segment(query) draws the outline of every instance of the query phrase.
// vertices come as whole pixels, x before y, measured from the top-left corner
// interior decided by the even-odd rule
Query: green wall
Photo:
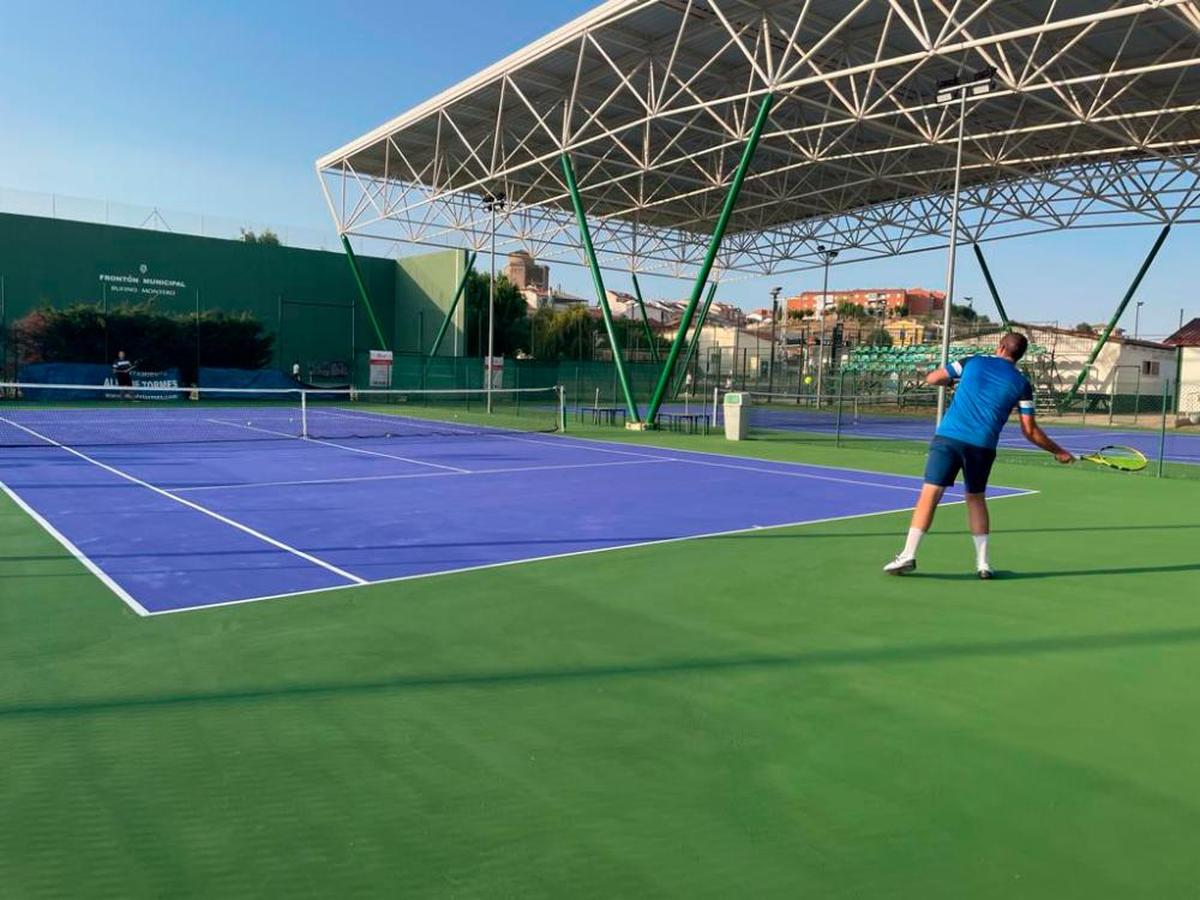
[[[397,351],[428,354],[449,308],[466,265],[467,251],[450,250],[401,258],[397,262],[394,296],[396,316],[394,327],[394,346]],[[439,356],[462,355],[464,349],[463,326],[465,319],[465,305],[461,300],[439,350]]]
[[[251,313],[276,336],[276,364],[288,371],[295,358],[305,367],[332,361],[350,362],[352,340],[362,361],[378,343],[366,311],[362,308],[346,258],[341,252],[325,252],[18,215],[0,215],[0,276],[3,280],[2,323],[5,327],[35,308],[90,303],[115,305],[153,301],[160,310],[191,313],[199,299],[200,309]],[[359,255],[359,265],[383,332],[395,342],[391,350],[416,352],[418,322],[425,320],[421,344],[427,351],[451,301],[465,259],[463,252],[447,251],[393,260]],[[454,353],[455,335],[449,332],[442,353]]]

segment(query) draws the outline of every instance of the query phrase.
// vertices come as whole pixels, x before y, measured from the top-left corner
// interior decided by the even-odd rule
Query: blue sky
[[[0,187],[92,197],[242,219],[328,229],[329,222],[313,172],[313,160],[563,23],[594,4],[577,0],[457,0],[452,4],[362,1],[338,4],[260,0],[253,2],[23,2],[0,0]],[[989,260],[1010,313],[1019,318],[1074,322],[1107,318],[1155,237],[1153,229],[1139,228],[1021,239],[988,245]],[[1174,329],[1182,307],[1187,318],[1200,315],[1195,274],[1200,228],[1176,228],[1141,289],[1143,335],[1162,335]],[[832,269],[831,287],[911,286],[944,287],[944,255],[932,253]],[[749,307],[767,304],[767,290],[777,282],[789,293],[820,287],[818,273],[731,284],[721,295]],[[986,288],[970,253],[961,258],[958,296],[972,295],[977,309],[988,309]],[[558,265],[551,278],[579,294],[590,290],[584,271]],[[645,287],[658,295],[681,295],[685,285],[657,279]],[[613,288],[627,288],[610,275]]]

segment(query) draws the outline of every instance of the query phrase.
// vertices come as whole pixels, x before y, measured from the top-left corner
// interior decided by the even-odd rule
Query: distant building
[[[529,253],[522,251],[509,253],[506,273],[509,282],[522,291],[531,290],[541,294],[548,294],[550,290],[549,266],[538,265],[535,260]]]
[[[1089,393],[1158,396],[1162,394],[1164,380],[1173,383],[1175,375],[1176,350],[1164,343],[1135,339],[1114,331],[1090,368],[1084,387]],[[1030,358],[1031,365],[1044,367],[1042,376],[1058,390],[1072,385],[1089,359],[1098,335],[1047,325],[1013,323],[1016,329],[1027,336],[1031,344],[1045,349],[1039,358]],[[974,345],[983,353],[994,352],[999,335],[993,334],[955,342],[960,345]]]
[[[823,304],[825,315],[834,312],[840,304],[852,303],[882,318],[888,318],[907,315],[917,317],[935,315],[944,311],[945,293],[919,288],[894,288],[890,289],[860,289],[829,292],[825,294],[819,291],[806,291],[786,301],[789,318],[801,317],[806,318],[819,315]]]
[[[882,325],[892,341],[893,346],[900,347],[921,344],[933,339],[933,331],[926,322],[910,317],[891,319]]]
[[[605,290],[614,318],[641,319],[641,312],[636,297],[630,294],[612,290]],[[678,314],[666,304],[661,301],[653,300],[645,300],[646,318],[652,324],[663,324],[678,320]]]
[[[1175,348],[1179,355],[1178,364],[1179,371],[1178,404],[1178,412],[1189,417],[1200,417],[1200,318],[1194,318],[1164,340],[1164,344]]]

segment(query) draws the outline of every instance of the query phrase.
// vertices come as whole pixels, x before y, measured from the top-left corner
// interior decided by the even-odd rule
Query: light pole
[[[774,376],[775,372],[777,333],[777,323],[779,312],[779,303],[778,298],[782,291],[781,287],[775,286],[769,292],[772,299],[771,347],[770,352],[769,379],[768,393],[773,395]]]
[[[1135,312],[1135,323],[1134,340],[1138,339],[1140,327],[1140,310],[1143,305],[1145,305],[1144,301],[1136,301]]]
[[[506,197],[502,194],[487,194],[484,199],[484,208],[490,213],[491,219],[490,242],[490,272],[488,302],[488,322],[487,357],[485,366],[486,380],[486,407],[489,414],[493,411],[493,369],[494,343],[494,313],[496,266],[496,213],[504,208]]]
[[[831,263],[839,254],[839,250],[826,248],[823,244],[817,247],[818,254],[822,256],[824,269],[823,282],[823,287],[820,304],[820,335],[818,345],[818,353],[816,386],[817,408],[820,409],[823,387],[824,352],[825,342],[824,320],[828,291],[829,269]]]
[[[977,72],[966,81],[956,77],[938,84],[936,99],[939,104],[946,105],[957,102],[959,110],[954,177],[950,222],[950,234],[946,281],[947,289],[944,304],[943,327],[941,353],[941,366],[945,367],[949,361],[950,336],[959,220],[959,212],[966,105],[968,97],[979,97],[994,89],[995,69],[989,68]],[[936,421],[940,425],[945,410],[947,391],[942,385],[938,389],[937,412]]]

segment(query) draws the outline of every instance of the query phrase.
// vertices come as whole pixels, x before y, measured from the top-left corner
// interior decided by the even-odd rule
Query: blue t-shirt
[[[946,370],[958,383],[953,399],[936,432],[938,436],[958,440],[970,445],[992,449],[997,446],[1000,434],[1014,406],[1020,405],[1021,415],[1033,415],[1035,406],[1031,385],[1012,362],[999,356],[975,356],[949,363]]]

